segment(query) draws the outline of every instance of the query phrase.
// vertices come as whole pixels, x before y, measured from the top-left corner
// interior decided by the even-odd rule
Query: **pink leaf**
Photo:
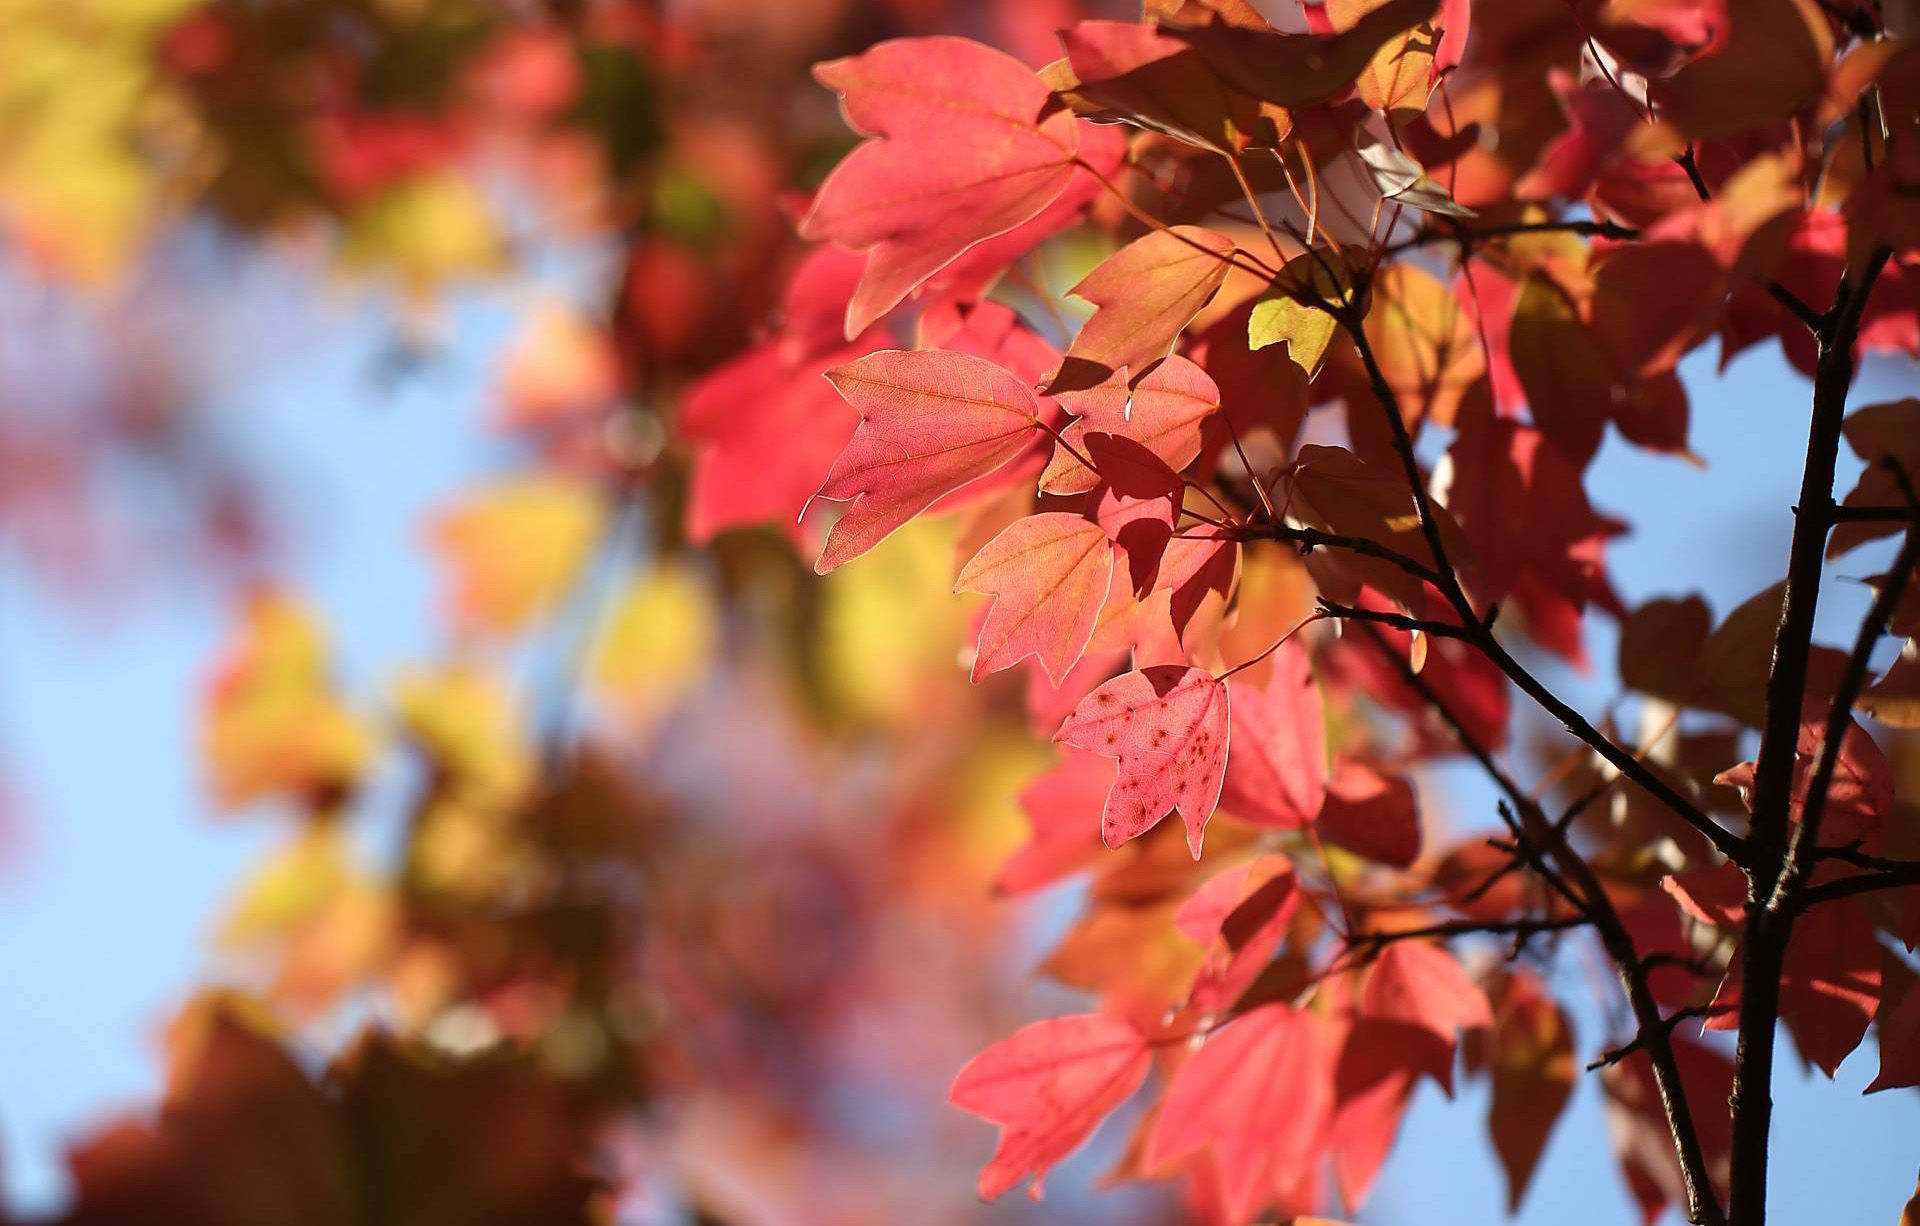
[[[1878,1006],[1882,984],[1880,949],[1872,923],[1856,900],[1844,898],[1821,904],[1796,921],[1787,949],[1780,982],[1780,1015],[1802,1055],[1831,1078],[1842,1061],[1859,1045]],[[1711,1004],[1706,1029],[1736,1028],[1742,988],[1741,960],[1737,951]]]
[[[1307,650],[1296,637],[1274,652],[1272,670],[1264,691],[1241,686],[1233,703],[1233,754],[1226,779],[1223,801],[1237,817],[1254,824],[1281,829],[1295,829],[1319,815],[1326,793],[1326,733],[1320,691],[1313,678]]]
[[[1030,655],[1037,656],[1049,677],[1058,684],[1084,651],[1106,598],[1113,568],[1113,549],[1102,527],[1078,515],[1054,512],[1024,517],[1007,527],[979,550],[960,572],[954,590],[992,594],[995,598],[979,633],[972,680],[1013,665]]]
[[[1153,588],[1165,549],[1173,536],[1184,494],[1182,480],[1158,456],[1130,438],[1094,432],[1083,437],[1086,453],[1100,474],[1100,483],[1093,492],[1094,514],[1104,532],[1126,552],[1135,596],[1143,596]]]
[[[984,359],[954,352],[882,350],[827,372],[827,379],[862,414],[859,428],[834,463],[816,497],[853,502],[831,529],[815,570],[822,575],[865,552],[945,494],[1008,463],[1027,446],[1041,409],[1033,390],[1017,376]]]
[[[1448,1085],[1457,1029],[1492,1026],[1492,1011],[1486,995],[1443,947],[1409,939],[1389,945],[1370,970],[1362,1002],[1363,1012],[1371,1018],[1404,1023],[1425,1031],[1443,1045],[1447,1058],[1443,1066],[1432,1070],[1448,1074],[1440,1078],[1443,1087]]]
[[[1190,852],[1198,859],[1204,827],[1218,800],[1227,761],[1230,717],[1227,686],[1202,669],[1164,664],[1125,674],[1099,687],[1084,699],[1056,734],[1055,740],[1117,759],[1121,766],[1103,812],[1102,831],[1107,846],[1116,848],[1154,826],[1176,808],[1185,822]]]
[[[1030,1172],[1036,1177],[1030,1195],[1040,1200],[1047,1171],[1079,1146],[1100,1122],[1138,1088],[1152,1062],[1144,1036],[1129,1022],[1104,1014],[1084,1014],[1046,1020],[1029,1025],[974,1057],[957,1075],[949,1094],[952,1104],[1003,1126],[997,1150],[980,1175],[978,1188],[983,1198],[999,1197]]]
[[[1078,871],[1100,853],[1097,818],[1113,779],[1113,766],[1099,756],[1081,751],[1069,751],[1054,766],[1031,781],[1018,797],[1030,830],[1029,841],[1006,860],[993,880],[996,893],[1014,895],[1030,892]]]
[[[1405,777],[1384,775],[1353,759],[1338,761],[1318,814],[1318,827],[1329,842],[1377,862],[1400,868],[1411,866],[1419,855],[1422,839],[1414,790]]]
[[[1278,1184],[1292,1184],[1313,1153],[1330,1110],[1332,1045],[1321,1018],[1273,1003],[1247,1013],[1211,1037],[1175,1074],[1146,1147],[1146,1165],[1150,1170],[1207,1148],[1218,1175],[1229,1220],[1246,1221]]]
[[[1283,856],[1273,855],[1218,873],[1180,907],[1174,923],[1188,937],[1209,948],[1209,957],[1198,973],[1188,1003],[1204,1015],[1224,1014],[1261,974],[1284,939],[1300,899],[1292,864]]]
[[[1216,595],[1224,602],[1232,592],[1238,574],[1239,548],[1237,541],[1210,529],[1206,535],[1189,534],[1168,542],[1155,582],[1155,589],[1170,592],[1169,613],[1174,635],[1182,635],[1210,593]]]
[[[860,55],[817,65],[816,78],[839,93],[849,126],[872,138],[849,153],[822,185],[800,231],[809,240],[829,240],[869,256],[860,285],[848,307],[845,333],[852,338],[975,244],[1010,230],[1041,213],[1067,187],[1078,145],[1078,121],[1065,110],[1048,111],[1051,91],[1030,69],[1000,51],[960,37],[884,40]]]
[[[1177,353],[1167,359],[1129,388],[1129,371],[1122,369],[1094,387],[1060,393],[1059,403],[1078,418],[1063,431],[1065,442],[1084,449],[1081,441],[1089,431],[1127,437],[1143,445],[1176,471],[1183,469],[1201,453],[1203,423],[1221,409],[1220,391],[1205,371]],[[1092,489],[1099,479],[1063,446],[1058,446],[1040,482],[1043,492],[1069,494]]]

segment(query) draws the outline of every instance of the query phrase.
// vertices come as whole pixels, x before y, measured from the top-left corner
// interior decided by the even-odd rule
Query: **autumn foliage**
[[[262,246],[317,232],[355,276],[385,278],[416,318],[455,280],[513,276],[507,214],[612,256],[589,308],[544,301],[509,350],[489,429],[513,457],[496,482],[437,512],[422,534],[443,590],[444,655],[365,698],[337,685],[325,624],[252,553],[240,496],[211,500],[199,528],[239,555],[239,629],[204,693],[199,734],[214,806],[287,815],[285,848],[239,898],[225,934],[244,989],[200,997],[174,1027],[166,1101],[77,1149],[72,1221],[568,1223],[665,1195],[709,1222],[966,1221],[1100,1137],[1112,1180],[1164,1188],[1141,1219],[1231,1224],[1362,1213],[1421,1085],[1489,1084],[1488,1138],[1517,1208],[1580,1077],[1598,1079],[1623,1179],[1645,1218],[1761,1226],[1778,1036],[1828,1077],[1873,1035],[1879,1091],[1920,1087],[1920,793],[1920,399],[1849,403],[1869,354],[1911,380],[1920,351],[1920,15],[1865,0],[1148,0],[1142,13],[1077,2],[751,6],[175,3],[122,29],[116,67],[167,100],[163,133],[203,159],[101,164],[136,201],[180,198]],[[1694,464],[1689,416],[1724,413],[1699,354],[1774,348],[1805,377],[1806,424],[1766,440],[1805,464],[1790,535],[1747,541],[1781,580],[1731,609],[1685,594],[1628,604],[1608,574],[1608,549],[1630,531],[1709,551],[1656,503],[1603,510],[1585,481],[1609,446]],[[63,278],[99,278],[145,242],[132,208],[68,229],[40,162],[0,149],[0,184],[22,241]],[[1019,900],[1075,881],[1046,905],[1074,914],[1042,968],[1067,995],[1007,987]],[[859,1078],[898,1081],[896,1111],[934,1122],[880,1144],[829,1102]],[[412,763],[395,859],[372,863],[354,837],[396,757]],[[1815,639],[1822,591],[1864,572],[1872,606],[1834,645]],[[383,1022],[313,1061],[294,1054],[370,999]],[[1439,767],[1476,771],[1479,807],[1448,811]],[[255,1179],[213,1193],[207,1171],[254,1151]],[[1603,712],[1561,696],[1578,672],[1618,695]],[[525,200],[488,205],[487,176],[523,184]],[[76,440],[72,464],[125,441]]]

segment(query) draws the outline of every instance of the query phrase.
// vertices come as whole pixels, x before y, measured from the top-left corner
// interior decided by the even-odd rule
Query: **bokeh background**
[[[943,1105],[951,1072],[984,1043],[1072,998],[1035,968],[1074,910],[1071,885],[1014,904],[990,897],[997,864],[1022,840],[1017,788],[1046,755],[1000,687],[971,691],[953,653],[967,612],[945,593],[953,540],[924,529],[819,585],[774,528],[676,547],[687,466],[670,427],[688,384],[755,337],[792,262],[790,183],[810,181],[850,140],[805,66],[892,33],[958,29],[1046,60],[1052,29],[1098,6],[1051,0],[479,4],[440,0],[309,0],[266,6],[175,0],[5,0],[0,5],[0,507],[0,1189],[14,1214],[59,1214],[76,1192],[66,1150],[164,1085],[169,1019],[207,983],[270,994],[317,1056],[369,1019],[419,1020],[451,1047],[524,1028],[559,1070],[638,1103],[627,1220],[672,1223],[714,1206],[764,1221],[1168,1220],[1154,1194],[1093,1192],[1122,1139],[1113,1128],[1051,1183],[1048,1204],[976,1205],[971,1183],[992,1131]],[[1806,381],[1768,348],[1718,370],[1711,352],[1687,362],[1697,465],[1608,443],[1589,480],[1597,507],[1631,509],[1637,530],[1609,552],[1626,600],[1697,590],[1724,613],[1781,570],[1806,409]],[[656,870],[592,896],[613,919],[611,987],[542,966],[474,969],[473,933],[518,921],[513,884],[488,880],[489,855],[565,857],[436,810],[450,762],[475,743],[509,763],[504,810],[583,788],[642,827]],[[1909,1092],[1859,1096],[1877,1063],[1869,1043],[1829,1083],[1781,1056],[1774,1206],[1782,1221],[1888,1221],[1911,1188],[1920,1106]],[[1499,1221],[1505,1196],[1471,1084],[1450,1103],[1426,1085],[1363,1223]],[[323,688],[366,744],[285,779],[214,730],[250,646],[294,673],[305,646],[271,638],[278,616],[324,638]],[[1517,1221],[1631,1221],[1595,1084],[1582,1082]],[[1464,769],[1426,781],[1433,827],[1482,822],[1491,799]],[[1599,623],[1588,676],[1541,663],[1587,710],[1606,710],[1613,627]],[[1866,607],[1865,590],[1841,583],[1821,609],[1827,637],[1842,638]],[[1911,365],[1868,364],[1861,400],[1910,392]],[[661,1042],[653,1026],[700,1027],[700,1043]],[[1576,1016],[1582,1045],[1602,1037],[1608,1018]]]

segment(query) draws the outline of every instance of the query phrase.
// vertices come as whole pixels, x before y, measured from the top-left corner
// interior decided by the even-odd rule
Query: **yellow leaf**
[[[1301,299],[1319,299],[1333,306],[1345,303],[1351,291],[1337,254],[1313,250],[1289,261],[1276,279],[1274,291],[1254,305],[1249,317],[1249,348],[1256,350],[1285,340],[1290,359],[1312,377],[1317,371],[1339,328],[1330,312]]]
[[[957,531],[951,519],[917,520],[888,538],[866,556],[862,565],[835,571],[826,585],[822,653],[828,692],[858,715],[884,721],[912,716],[931,679],[959,668],[953,645],[963,637],[967,608],[951,596],[953,544]]]
[[[249,598],[242,633],[216,671],[204,707],[200,742],[217,802],[234,808],[277,794],[291,794],[319,807],[330,804],[356,784],[374,753],[373,738],[362,723],[336,699],[330,684],[326,644],[318,624],[297,604],[284,594],[262,591]]]
[[[343,841],[337,824],[324,824],[307,827],[292,845],[283,849],[257,871],[239,895],[221,927],[220,939],[223,944],[241,944],[267,934],[280,933],[311,915],[346,883],[348,872]]]
[[[652,723],[683,697],[708,670],[716,645],[716,613],[705,585],[683,565],[667,562],[634,579],[618,599],[595,649],[590,673],[594,685],[613,706],[642,727]]]
[[[1356,93],[1370,106],[1383,111],[1403,111],[1410,117],[1423,112],[1432,83],[1433,58],[1439,40],[1433,23],[1426,20],[1387,39],[1355,80]],[[1327,0],[1335,30],[1350,30],[1364,15],[1383,6],[1386,0]]]
[[[450,576],[452,614],[463,630],[509,634],[523,629],[564,595],[576,579],[604,525],[606,508],[587,486],[557,477],[532,475],[485,489],[434,520],[431,538]]]
[[[90,283],[109,279],[125,265],[155,217],[159,175],[150,150],[167,142],[167,134],[154,130],[170,104],[172,87],[154,71],[156,41],[198,0],[0,0],[0,132],[0,205],[21,245],[55,270]]]
[[[1900,654],[1880,679],[1867,688],[1856,703],[1856,707],[1889,726],[1906,729],[1920,728],[1920,639],[1909,639]]]
[[[497,896],[525,857],[518,857],[505,811],[449,800],[431,804],[417,816],[417,834],[409,850],[410,879],[419,889],[478,901]]]
[[[402,676],[393,687],[396,711],[403,730],[431,757],[445,792],[477,804],[501,808],[518,803],[533,779],[535,765],[518,709],[496,677],[472,667],[455,667],[436,674],[415,673]]]
[[[443,172],[406,180],[386,190],[349,217],[341,254],[342,263],[351,271],[389,271],[408,295],[424,298],[455,277],[498,270],[504,260],[503,245],[491,212],[475,184],[455,172]]]
[[[255,873],[222,922],[219,939],[223,946],[245,952],[266,952],[272,956],[269,996],[277,1002],[303,1012],[322,1010],[371,971],[388,950],[394,916],[392,900],[380,883],[352,861],[340,826],[323,822],[306,827],[294,843],[280,851]]]

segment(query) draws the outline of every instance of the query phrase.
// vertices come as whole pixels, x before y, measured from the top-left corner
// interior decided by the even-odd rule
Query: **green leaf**
[[[1339,327],[1329,308],[1349,304],[1353,293],[1350,276],[1338,254],[1319,249],[1296,257],[1284,267],[1268,294],[1255,304],[1249,317],[1248,348],[1255,350],[1284,341],[1290,358],[1311,377],[1317,373]]]

